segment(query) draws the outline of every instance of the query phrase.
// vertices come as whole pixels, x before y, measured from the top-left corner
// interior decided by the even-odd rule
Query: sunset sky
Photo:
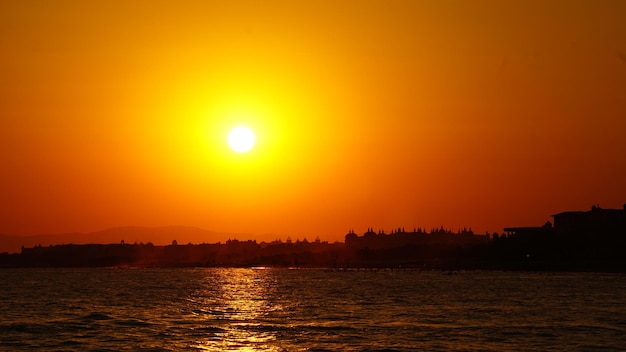
[[[475,232],[501,232],[503,227],[542,225],[552,214],[567,210],[588,210],[594,203],[607,208],[621,208],[626,201],[626,1],[418,1],[118,1],[5,0],[0,2],[0,233],[15,235],[96,231],[119,226],[193,226],[219,232],[247,234],[259,240],[295,238],[342,240],[348,230],[426,227],[473,228]],[[228,131],[238,125],[246,125],[256,133],[256,144],[248,153],[237,153],[227,146]]]

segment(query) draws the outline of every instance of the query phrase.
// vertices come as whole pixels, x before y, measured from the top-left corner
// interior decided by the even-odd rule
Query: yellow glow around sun
[[[256,140],[255,136],[253,132],[250,128],[243,126],[238,126],[231,130],[228,136],[228,142],[231,148],[235,151],[241,153],[249,151],[254,145]]]

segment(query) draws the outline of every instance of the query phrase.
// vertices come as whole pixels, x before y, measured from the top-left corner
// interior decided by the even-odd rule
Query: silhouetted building
[[[358,236],[355,232],[354,234],[354,230],[350,229],[348,233],[348,234],[345,235],[345,243],[348,244],[354,243],[354,241],[358,239]]]
[[[552,215],[554,219],[555,232],[559,234],[576,235],[614,235],[619,234],[626,235],[626,203],[622,209],[603,209],[598,206],[593,206],[590,211],[568,211]]]
[[[512,227],[504,228],[504,230],[506,237],[515,238],[521,238],[519,237],[528,238],[533,238],[547,235],[553,232],[552,224],[548,220],[543,226],[539,227]]]
[[[626,203],[622,209],[603,209],[598,206],[594,206],[588,211],[569,211],[558,213],[551,216],[554,218],[554,228],[548,221],[543,227],[512,227],[504,228],[504,232],[509,236],[513,238],[518,237],[534,237],[551,234],[571,236],[610,236],[619,234],[626,235]]]

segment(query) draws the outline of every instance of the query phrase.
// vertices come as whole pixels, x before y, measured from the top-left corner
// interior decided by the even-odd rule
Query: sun
[[[255,143],[256,139],[253,131],[249,128],[245,126],[237,126],[231,130],[228,136],[228,143],[235,152],[242,153],[246,152],[252,149]]]

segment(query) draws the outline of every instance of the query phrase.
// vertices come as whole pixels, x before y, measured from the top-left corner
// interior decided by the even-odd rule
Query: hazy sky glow
[[[542,225],[555,211],[588,209],[592,204],[621,208],[626,198],[626,1],[179,1],[56,1],[6,0],[0,6],[0,234],[26,234],[94,231],[117,226],[189,225],[223,232],[248,233],[261,240],[282,237],[341,240],[348,230],[430,227],[473,227],[476,232],[501,231],[504,226]],[[256,132],[256,144],[249,153],[236,153],[228,147],[227,134],[236,125],[246,125]]]

